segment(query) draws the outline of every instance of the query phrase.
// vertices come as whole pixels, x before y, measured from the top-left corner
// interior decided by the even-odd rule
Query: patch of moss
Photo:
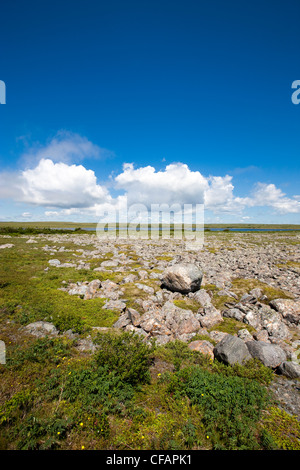
[[[193,299],[185,298],[187,299],[178,299],[173,301],[174,305],[182,309],[190,310],[195,313],[197,313],[197,312],[201,306],[200,305],[200,304]]]
[[[252,335],[255,331],[255,329],[249,325],[246,324],[232,318],[223,317],[224,321],[218,324],[213,326],[209,331],[214,330],[220,331],[231,335],[236,335],[239,330],[242,329],[247,329]]]

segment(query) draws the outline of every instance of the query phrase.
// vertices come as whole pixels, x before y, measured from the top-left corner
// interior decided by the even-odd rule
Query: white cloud
[[[64,163],[55,163],[49,159],[42,159],[36,167],[22,172],[19,180],[21,193],[22,193],[21,200],[24,202],[43,206],[66,207],[88,207],[94,203],[99,202],[103,202],[110,198],[107,190],[105,187],[98,185],[94,171],[88,170],[81,165],[68,165]]]
[[[105,214],[117,210],[121,212],[134,204],[143,204],[149,209],[152,204],[166,204],[170,206],[188,204],[204,204],[205,208],[216,216],[222,214],[243,216],[244,221],[249,216],[243,213],[244,209],[258,207],[270,207],[280,214],[300,213],[300,195],[289,197],[273,184],[257,183],[252,192],[246,197],[236,196],[232,176],[203,176],[200,171],[193,171],[185,164],[180,162],[167,165],[164,169],[157,170],[151,165],[137,168],[131,163],[124,163],[122,171],[111,179],[114,189],[119,191],[119,195],[113,197],[105,186],[98,183],[95,172],[80,164],[74,164],[75,159],[98,158],[101,154],[101,149],[86,139],[76,134],[61,132],[44,147],[36,146],[24,156],[27,164],[32,156],[30,167],[18,172],[0,172],[0,198],[13,200],[17,202],[45,208],[45,216],[50,218],[65,217],[88,217],[99,218]],[[24,207],[23,217],[29,217],[28,207]]]
[[[105,187],[98,184],[94,171],[88,170],[83,165],[68,165],[64,163],[55,163],[49,159],[42,159],[36,167],[32,169],[25,170],[17,174],[4,174],[0,175],[0,196],[3,198],[11,198],[19,202],[28,203],[34,205],[59,208],[88,207],[96,203],[110,202],[112,198]]]
[[[251,207],[260,206],[268,206],[274,208],[278,212],[282,214],[289,213],[300,213],[300,201],[297,200],[297,196],[292,198],[287,197],[285,193],[283,193],[281,189],[276,187],[274,184],[258,183],[257,184],[251,196],[253,197],[245,198],[246,204]]]
[[[141,203],[147,205],[165,203],[169,205],[179,203],[181,204],[186,203],[203,203],[204,199],[204,191],[208,188],[208,183],[205,177],[203,177],[199,171],[191,171],[186,164],[181,163],[177,163],[166,166],[165,170],[156,172],[154,167],[148,166],[135,169],[132,164],[123,164],[123,171],[115,178],[116,188],[125,190],[128,197],[128,204]]]
[[[198,171],[193,171],[189,169],[188,165],[181,163],[175,163],[167,166],[164,170],[156,171],[152,166],[148,166],[135,169],[132,164],[124,164],[122,173],[115,178],[116,188],[125,190],[128,197],[128,204],[142,203],[148,206],[152,204],[160,204],[165,203],[170,205],[175,204],[200,204],[204,203],[207,209],[217,212],[232,212],[241,211],[245,205],[243,199],[235,197],[233,194],[234,187],[232,183],[232,177],[228,175],[224,176],[214,176],[206,177]]]

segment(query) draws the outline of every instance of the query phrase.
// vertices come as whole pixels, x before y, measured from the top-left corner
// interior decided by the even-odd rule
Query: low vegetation
[[[121,333],[110,328],[119,316],[119,311],[103,309],[105,299],[98,298],[87,301],[60,290],[63,281],[69,282],[116,279],[112,273],[70,268],[45,270],[50,254],[40,249],[45,240],[28,246],[21,233],[3,241],[14,244],[12,248],[0,251],[0,315],[1,337],[6,346],[6,365],[0,365],[0,449],[21,450],[57,449],[64,450],[113,449],[127,450],[250,449],[299,449],[299,421],[278,408],[267,388],[273,379],[273,372],[254,359],[243,365],[226,366],[197,351],[190,350],[187,343],[176,341],[163,345],[146,345],[141,337],[128,332]],[[61,333],[56,337],[35,337],[25,332],[24,325],[37,320],[51,321]],[[78,350],[75,342],[90,335],[96,347],[94,354]],[[241,326],[230,318],[222,322],[222,331],[236,332]],[[65,247],[72,251],[59,253],[60,261],[68,261],[78,247],[74,241]],[[192,299],[173,301],[179,307],[196,311],[198,306]],[[127,296],[132,296],[128,304],[134,306],[134,292],[124,283],[124,290]],[[237,293],[243,281],[237,280],[233,287]],[[96,332],[95,326],[109,328],[104,332]],[[212,297],[217,298],[217,289],[211,286]],[[144,284],[155,287],[149,279]],[[143,291],[139,290],[139,296],[143,298]]]

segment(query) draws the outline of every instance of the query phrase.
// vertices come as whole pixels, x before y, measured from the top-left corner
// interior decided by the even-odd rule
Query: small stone
[[[153,288],[144,284],[138,283],[137,283],[134,285],[138,288],[151,295],[155,292]]]
[[[238,329],[237,336],[240,338],[245,342],[253,340],[253,338],[249,331],[245,328],[243,328],[239,330]]]
[[[57,259],[52,259],[48,261],[48,264],[52,265],[50,266],[55,266],[55,267],[60,265],[62,263]]]

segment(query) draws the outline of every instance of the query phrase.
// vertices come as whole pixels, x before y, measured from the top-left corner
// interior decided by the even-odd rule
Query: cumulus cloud
[[[118,193],[113,197],[104,184],[99,184],[95,172],[81,164],[73,163],[78,159],[101,157],[101,149],[83,137],[68,133],[60,133],[43,147],[36,147],[25,155],[34,156],[29,167],[21,171],[0,173],[0,197],[35,206],[45,207],[45,216],[52,218],[77,216],[101,217],[106,213],[117,211],[125,211],[134,204],[144,204],[149,210],[152,204],[166,204],[170,206],[189,204],[204,204],[204,208],[216,215],[224,213],[242,216],[244,209],[264,206],[272,208],[279,214],[300,213],[300,195],[289,197],[279,188],[273,184],[257,183],[249,196],[243,197],[236,196],[232,175],[218,176],[213,175],[205,176],[198,170],[192,171],[187,164],[181,162],[169,164],[163,169],[158,170],[149,165],[137,168],[131,163],[125,163],[122,170],[117,176],[111,177],[110,183]],[[27,208],[22,217],[27,217]]]
[[[170,205],[175,204],[204,204],[207,209],[215,211],[232,212],[241,211],[245,205],[244,200],[234,196],[233,191],[232,176],[212,176],[206,177],[198,171],[193,171],[189,169],[188,165],[181,163],[175,163],[167,166],[164,170],[156,171],[154,167],[148,166],[135,169],[133,164],[125,164],[122,172],[115,178],[116,188],[125,190],[128,197],[128,204],[138,203],[142,203],[146,205],[166,203]]]
[[[83,165],[68,165],[64,163],[55,163],[49,159],[41,159],[39,163],[35,168],[22,171],[16,175],[9,175],[7,174],[0,176],[1,187],[0,196],[5,197],[10,197],[17,201],[41,206],[62,208],[83,207],[88,207],[96,203],[106,202],[112,199],[105,187],[98,184],[94,171],[88,170]]]
[[[289,213],[300,213],[300,201],[297,200],[297,196],[292,198],[287,197],[285,193],[283,193],[281,189],[276,187],[274,184],[257,183],[251,197],[245,198],[246,205],[251,207],[260,206],[268,206],[274,208],[278,212],[282,214]]]
[[[198,171],[191,171],[187,165],[182,163],[171,164],[161,171],[156,171],[154,167],[148,166],[135,169],[133,164],[123,164],[123,171],[115,178],[116,188],[125,190],[128,198],[128,204],[141,203],[147,205],[165,203],[170,205],[180,203],[204,203],[204,192],[208,186],[206,178]]]
[[[94,202],[104,202],[110,197],[106,188],[97,184],[97,180],[94,171],[88,170],[83,165],[68,165],[64,163],[55,163],[49,159],[41,159],[37,167],[23,171],[19,180],[21,184],[20,188],[22,192],[22,201],[28,203],[44,206],[67,207],[88,207]]]

